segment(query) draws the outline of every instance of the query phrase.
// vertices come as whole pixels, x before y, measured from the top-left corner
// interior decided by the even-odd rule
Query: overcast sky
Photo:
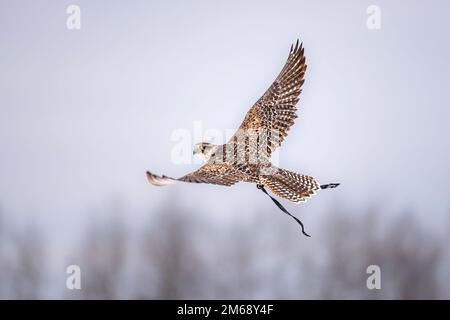
[[[280,167],[314,176],[322,183],[341,182],[339,189],[323,192],[301,206],[287,206],[308,222],[322,210],[336,204],[359,208],[376,205],[391,210],[415,209],[439,222],[449,214],[450,152],[450,89],[450,26],[448,1],[99,1],[0,1],[0,207],[10,216],[39,219],[48,230],[67,230],[99,210],[119,202],[133,213],[136,221],[144,219],[145,209],[172,201],[188,207],[205,207],[204,211],[216,217],[244,213],[248,206],[274,206],[251,184],[241,184],[228,188],[214,186],[181,184],[159,189],[149,185],[145,178],[145,170],[181,177],[199,165],[175,165],[170,154],[176,143],[170,137],[178,128],[193,132],[195,121],[201,121],[203,129],[231,130],[238,127],[247,110],[269,86],[283,66],[291,44],[298,38],[304,43],[308,66],[306,80],[299,104],[299,117],[280,151]],[[81,7],[81,30],[68,30],[66,9],[71,3]],[[368,30],[366,9],[373,3],[381,8],[381,30]]]

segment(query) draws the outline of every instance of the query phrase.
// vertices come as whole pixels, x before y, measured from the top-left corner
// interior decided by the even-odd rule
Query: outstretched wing
[[[304,51],[302,44],[297,40],[295,46],[292,46],[286,63],[281,72],[269,88],[264,94],[252,107],[248,112],[237,133],[233,136],[229,142],[236,142],[241,138],[240,135],[245,135],[251,132],[258,135],[258,149],[267,152],[268,158],[272,153],[284,140],[297,117],[295,104],[299,101],[299,97],[304,80],[305,73],[307,66],[305,62]]]
[[[201,167],[197,170],[182,177],[177,179],[165,176],[158,176],[147,171],[147,177],[150,183],[156,186],[162,186],[174,183],[174,182],[179,181],[194,183],[204,183],[227,186],[230,186],[240,181],[244,178],[232,165],[225,163],[207,163]]]
[[[265,186],[276,195],[294,202],[302,202],[316,193],[316,191],[320,189],[320,185],[313,177],[297,173],[282,169],[278,169],[275,173],[261,178],[261,184]]]

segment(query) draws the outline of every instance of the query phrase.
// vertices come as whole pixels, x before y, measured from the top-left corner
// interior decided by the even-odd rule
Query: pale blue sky
[[[0,205],[7,214],[28,219],[32,215],[51,231],[66,231],[115,198],[136,214],[131,218],[138,222],[145,218],[145,209],[174,199],[187,208],[202,206],[215,217],[242,214],[247,206],[273,205],[252,185],[242,184],[229,189],[213,186],[181,184],[159,189],[150,186],[145,179],[145,170],[177,176],[194,169],[195,165],[175,165],[171,163],[172,131],[181,128],[191,129],[197,119],[207,128],[229,129],[237,127],[248,109],[268,87],[283,65],[291,43],[298,37],[304,44],[308,65],[306,81],[299,105],[299,118],[280,151],[281,167],[314,176],[322,183],[341,181],[339,189],[324,193],[299,206],[287,205],[307,221],[312,221],[321,211],[337,203],[359,208],[375,205],[393,210],[416,209],[439,223],[449,213],[450,149],[449,103],[450,57],[449,1],[133,1],[0,1]],[[382,29],[375,32],[366,28],[366,7],[371,4],[380,5],[382,15]],[[81,31],[69,31],[66,27],[66,6],[77,3],[81,9]]]

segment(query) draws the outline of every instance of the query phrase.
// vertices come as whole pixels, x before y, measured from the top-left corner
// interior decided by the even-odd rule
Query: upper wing
[[[250,131],[259,136],[258,143],[258,149],[266,151],[269,158],[272,153],[284,140],[297,117],[295,104],[299,101],[299,97],[304,80],[305,73],[307,66],[305,62],[304,51],[302,44],[297,40],[295,46],[292,46],[286,63],[281,72],[269,88],[264,94],[252,107],[248,112],[237,133],[231,138],[230,142],[239,140],[240,135],[246,135]]]
[[[156,186],[162,186],[174,183],[176,181],[180,181],[194,183],[204,183],[220,185],[226,186],[230,186],[242,180],[243,178],[242,174],[241,174],[235,170],[232,165],[225,163],[207,163],[201,167],[197,170],[182,177],[177,179],[165,176],[158,176],[151,173],[147,171],[147,177],[150,183]]]

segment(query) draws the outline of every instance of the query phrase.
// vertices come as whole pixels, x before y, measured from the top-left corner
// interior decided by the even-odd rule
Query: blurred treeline
[[[438,234],[420,223],[415,214],[408,212],[389,218],[379,210],[371,209],[364,212],[351,212],[333,209],[323,213],[323,218],[313,227],[312,238],[304,238],[294,222],[273,207],[266,208],[267,212],[253,212],[244,219],[237,219],[229,223],[222,223],[203,215],[173,205],[168,208],[160,208],[149,212],[150,220],[138,227],[127,226],[122,218],[127,214],[113,214],[103,221],[89,222],[83,233],[65,256],[60,257],[58,252],[52,252],[54,247],[39,229],[30,225],[23,228],[11,227],[5,213],[0,213],[0,299],[43,298],[86,299],[202,299],[272,299],[321,299],[448,299],[450,295],[450,256],[448,248],[450,225],[446,226],[447,232]],[[81,268],[82,290],[68,290],[65,286],[65,265],[78,264]],[[373,264],[381,267],[381,290],[368,290],[366,286],[366,267]]]

